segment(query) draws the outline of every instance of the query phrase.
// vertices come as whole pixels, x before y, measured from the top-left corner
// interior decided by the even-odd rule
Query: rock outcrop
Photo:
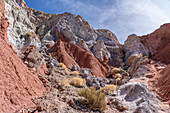
[[[82,48],[87,50],[92,53],[95,57],[101,61],[103,61],[106,56],[109,60],[111,65],[114,66],[119,66],[120,62],[122,61],[123,53],[121,49],[123,48],[117,39],[117,38],[111,31],[102,29],[95,30],[92,26],[90,26],[88,22],[84,20],[81,16],[77,16],[69,13],[65,13],[56,15],[49,15],[49,18],[46,13],[38,12],[34,11],[34,17],[40,18],[36,21],[40,21],[40,24],[37,25],[37,33],[42,41],[56,41],[62,38],[76,44]],[[44,17],[44,19],[43,19],[39,17]],[[33,23],[37,23],[34,20]],[[48,19],[48,21],[44,21]]]
[[[140,39],[137,35],[133,34],[129,36],[128,37],[127,39],[124,43],[124,48],[125,56],[125,60],[126,60],[132,55],[136,55],[134,54],[138,55],[142,54],[142,56],[148,56],[149,54],[149,52],[145,46],[141,43]]]
[[[147,71],[146,65],[151,61],[147,58],[149,56],[149,52],[147,48],[141,43],[140,39],[137,35],[133,34],[129,36],[128,37],[124,44],[123,50],[125,54],[124,58],[125,64],[124,68],[128,70],[126,71],[129,72],[132,77],[139,77],[145,75],[145,74]]]
[[[5,5],[3,0],[0,0],[0,112],[15,112],[15,110],[19,109],[25,105],[26,106],[34,105],[31,99],[36,96],[41,96],[42,94],[45,90],[42,84],[37,75],[33,75],[17,56],[9,42],[7,40],[7,31],[8,23],[6,17],[5,19],[4,11]]]
[[[26,35],[26,33],[35,33],[36,28],[34,24],[30,21],[29,16],[31,11],[32,10],[28,8],[23,0],[17,0],[16,2],[13,0],[5,0],[5,14],[8,19],[9,23],[10,23],[9,25],[7,34],[8,34],[7,38],[8,40],[14,47],[21,48],[22,44],[22,39],[21,39],[23,35]]]
[[[109,69],[109,66],[108,66],[106,61],[104,66],[91,54],[88,51],[81,48],[75,44],[67,42],[64,42],[60,40],[58,40],[54,46],[48,50],[48,53],[52,55],[50,56],[56,57],[59,62],[63,62],[68,68],[70,68],[75,65],[79,67],[80,68],[89,68],[92,74],[96,76],[100,76],[104,77],[106,76]]]
[[[163,25],[158,29],[156,30],[152,33],[148,35],[142,36],[140,38],[141,42],[145,45],[144,46],[148,48],[150,56],[151,57],[155,60],[161,61],[162,62],[168,64],[170,63],[170,56],[169,58],[170,54],[170,24],[168,23]]]
[[[125,106],[127,106],[129,112],[140,113],[146,113],[144,112],[153,113],[162,113],[164,112],[162,108],[158,105],[160,105],[160,101],[148,90],[144,84],[137,82],[131,82],[126,84],[125,84],[120,87],[120,92],[118,98],[118,99],[122,100],[124,101],[122,101]]]

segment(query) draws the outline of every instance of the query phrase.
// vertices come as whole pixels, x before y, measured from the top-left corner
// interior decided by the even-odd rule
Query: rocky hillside
[[[0,2],[0,6],[2,6],[0,9],[0,56],[0,67],[1,65],[0,72],[0,81],[1,79],[0,86],[0,112],[4,113],[5,112],[13,112],[18,109],[19,109],[24,106],[29,106],[34,105],[31,99],[36,96],[42,96],[42,95],[45,90],[42,83],[36,75],[31,73],[28,69],[19,58],[16,54],[12,48],[11,44],[7,41],[7,29],[9,22],[8,24],[7,18],[5,18],[4,12],[5,6],[4,1],[1,0]]]
[[[138,36],[135,34],[129,35],[124,45],[120,44],[116,36],[111,31],[104,29],[95,29],[79,15],[69,14],[71,13],[55,14],[49,14],[29,8],[23,0],[1,0],[0,3],[2,7],[0,10],[0,46],[1,44],[0,53],[0,63],[1,67],[0,72],[1,77],[0,112],[56,112],[60,112],[64,113],[69,112],[73,113],[82,112],[99,112],[112,113],[116,112],[135,113],[163,113],[169,111],[170,99],[170,76],[169,71],[170,59],[169,55],[170,51],[170,36],[169,32],[170,28],[170,23],[165,24],[151,34],[143,36]]]

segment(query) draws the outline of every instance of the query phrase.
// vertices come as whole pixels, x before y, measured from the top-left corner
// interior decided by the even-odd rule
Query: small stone
[[[120,105],[119,106],[118,104],[117,109],[122,112],[126,110],[126,108],[124,106]]]
[[[41,106],[37,106],[36,110],[39,112],[43,111],[43,108]]]
[[[105,87],[105,83],[100,83],[101,88],[102,87]]]
[[[149,78],[153,78],[154,75],[152,74],[146,74],[145,77]]]
[[[76,107],[74,101],[71,99],[68,103],[72,108],[76,109]]]
[[[73,71],[78,71],[78,67],[75,65],[73,65],[71,69]]]

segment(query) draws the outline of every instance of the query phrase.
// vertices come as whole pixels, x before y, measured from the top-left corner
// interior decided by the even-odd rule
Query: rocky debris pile
[[[38,50],[35,46],[29,46],[24,50],[23,51],[23,55],[24,57],[22,59],[25,64],[30,68],[34,69],[34,70],[37,74],[44,75],[45,75],[45,74],[47,70],[45,59],[43,56]]]
[[[160,61],[164,63],[169,64],[170,62],[170,37],[169,39],[170,35],[170,23],[168,23],[163,25],[158,29],[153,32],[153,33],[143,36],[140,37],[140,39],[144,46],[148,48],[150,56],[151,57],[155,60]]]
[[[79,84],[75,85],[72,81],[76,79],[74,78],[78,78],[80,80],[77,82],[82,82],[80,81],[84,79],[80,76],[73,73],[76,71],[72,71],[68,69],[67,69],[70,73],[71,74],[66,73],[66,69],[65,69],[59,65],[55,67],[54,67],[51,72],[50,75],[41,76],[42,80],[46,82],[43,82],[47,89],[47,91],[44,96],[40,97],[42,98],[37,98],[33,99],[33,101],[35,104],[35,106],[31,107],[24,107],[21,109],[17,111],[21,112],[25,111],[31,112],[35,111],[44,112],[54,112],[58,111],[58,112],[62,111],[63,112],[67,112],[69,111],[74,113],[81,112],[97,112],[90,109],[89,109],[88,105],[83,105],[80,100],[82,99],[77,93],[82,87],[87,88],[87,86],[88,85],[84,84],[80,87],[78,86],[82,84]],[[111,112],[117,112],[117,110],[116,109],[111,107],[108,105],[107,104],[107,108],[104,112],[106,113]],[[100,78],[103,79],[107,79],[105,78]]]
[[[6,18],[5,17],[4,13],[5,5],[3,0],[0,0],[0,47],[0,94],[0,112],[13,112],[18,109],[19,109],[23,106],[29,106],[33,105],[33,101],[32,103],[31,99],[37,96],[42,96],[42,95],[45,90],[42,83],[41,82],[38,78],[37,75],[33,75],[28,69],[22,62],[18,57],[12,48],[11,44],[7,41],[7,31],[8,23]]]
[[[138,71],[145,73],[146,73],[147,69],[146,68],[146,64],[147,64],[151,61],[148,58],[149,54],[148,50],[141,42],[139,37],[134,34],[129,36],[128,37],[126,41],[125,40],[124,46],[125,58],[124,56],[125,63],[124,67],[127,71],[128,72],[129,72],[131,76],[135,76],[138,77],[136,76],[140,77],[137,75],[139,74],[135,75],[137,72]]]

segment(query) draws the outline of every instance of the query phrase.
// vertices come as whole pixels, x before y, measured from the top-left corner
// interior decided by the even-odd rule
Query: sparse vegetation
[[[69,86],[70,83],[68,79],[64,78],[62,82],[61,80],[61,85],[65,86]]]
[[[65,73],[68,75],[71,73],[67,70],[69,69],[65,69]]]
[[[120,81],[121,79],[122,78],[117,78],[116,81]]]
[[[113,68],[111,73],[114,75],[115,75],[115,74],[120,72],[120,69],[118,68]]]
[[[60,63],[58,63],[58,66],[61,67],[66,70],[68,68],[64,65],[66,64]]]
[[[81,102],[84,104],[87,104],[88,105],[90,109],[96,110],[103,111],[106,109],[106,100],[107,100],[105,96],[105,94],[100,91],[95,91],[97,90],[93,87],[89,88],[85,88],[78,91],[78,94],[86,99],[86,100]]]
[[[86,83],[85,79],[77,78],[79,77],[74,77],[73,79],[72,77],[70,84],[77,87],[81,87],[84,86],[85,82]]]
[[[115,76],[117,78],[121,78],[123,76],[119,73],[116,73]]]
[[[107,85],[99,90],[103,91],[109,93],[109,94],[115,91],[116,89],[116,85],[113,85],[109,84],[111,85]]]
[[[27,38],[28,37],[31,36],[31,33],[26,33]]]
[[[97,31],[101,31],[101,29],[97,29]]]
[[[79,72],[78,71],[74,71],[70,74],[75,75],[79,75]]]

